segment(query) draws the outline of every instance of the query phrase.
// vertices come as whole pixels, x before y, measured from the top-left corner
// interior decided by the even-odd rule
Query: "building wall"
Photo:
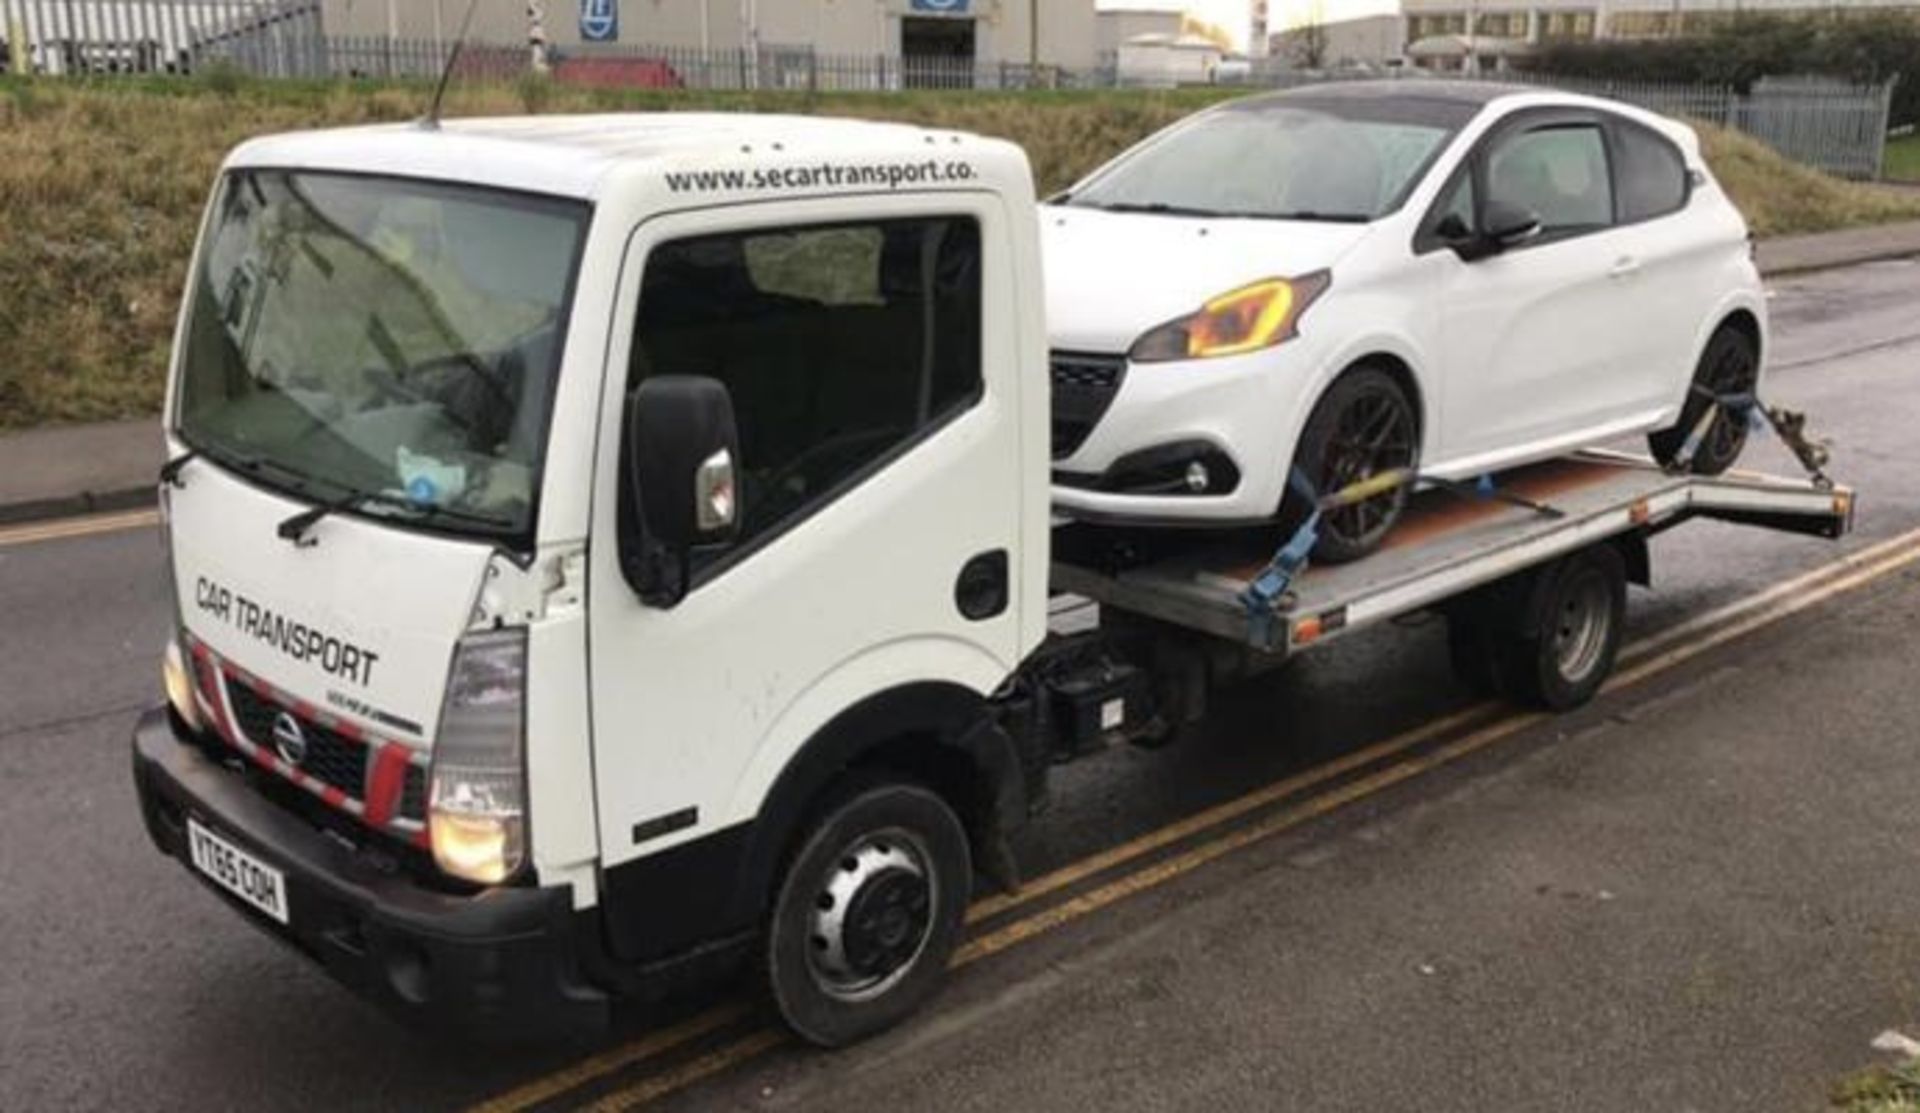
[[[1536,42],[1556,40],[1655,37],[1690,28],[1734,13],[1828,14],[1836,10],[1904,10],[1920,13],[1920,0],[1738,0],[1568,0],[1402,0],[1409,41],[1447,34],[1466,34],[1469,11],[1480,13],[1474,34]]]
[[[1402,58],[1406,23],[1401,16],[1388,14],[1326,23],[1320,28],[1325,37],[1323,65],[1330,68],[1361,64],[1377,66],[1396,61]],[[1301,54],[1300,44],[1305,29],[1296,28],[1270,36],[1270,52],[1274,57],[1284,59],[1290,64],[1298,64]]]
[[[1185,18],[1183,10],[1126,10],[1104,11],[1098,13],[1096,34],[1098,51],[1104,56],[1110,57],[1118,55],[1121,45],[1145,35],[1161,35],[1173,38],[1181,33]]]
[[[765,46],[812,46],[823,54],[873,55],[901,53],[901,19],[922,15],[912,10],[912,0],[754,0],[758,41]],[[746,43],[742,0],[619,0],[619,44],[734,49]],[[465,0],[323,0],[325,24],[329,33],[380,37],[389,34],[389,10],[397,37],[415,39],[452,39],[467,8]],[[1097,63],[1101,49],[1094,0],[1040,0],[1040,62],[1082,70]],[[933,18],[966,18],[976,24],[976,57],[984,64],[1029,60],[1031,0],[966,0],[967,15]],[[474,18],[473,41],[517,45],[526,41],[524,6],[519,0],[483,0]],[[544,26],[548,41],[562,47],[581,45],[577,0],[546,0]]]

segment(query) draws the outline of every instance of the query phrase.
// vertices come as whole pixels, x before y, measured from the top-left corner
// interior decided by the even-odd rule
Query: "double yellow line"
[[[1230,853],[1275,836],[1477,752],[1550,718],[1538,712],[1514,712],[1496,718],[1500,705],[1489,701],[1461,710],[1068,865],[1032,881],[1015,892],[987,897],[969,908],[968,923],[979,923],[1228,825],[1387,759],[1401,759],[1320,794],[1147,864],[1079,894],[970,939],[955,954],[957,968],[1001,952],[1191,872]],[[1920,529],[1874,545],[1689,620],[1628,646],[1604,692],[1618,691],[1670,671],[1711,650],[1920,562]],[[733,1004],[656,1032],[504,1093],[474,1108],[474,1113],[520,1113],[706,1037],[748,1016],[745,1005]],[[760,1027],[697,1056],[605,1094],[586,1108],[602,1113],[633,1109],[729,1070],[787,1041],[783,1031]],[[1467,734],[1428,750],[1422,748],[1469,726]]]
[[[137,510],[31,523],[0,529],[0,548],[119,532],[156,525],[159,519],[158,512],[152,509]]]

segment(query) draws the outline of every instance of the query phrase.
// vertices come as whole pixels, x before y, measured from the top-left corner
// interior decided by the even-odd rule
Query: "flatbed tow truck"
[[[1031,172],[1018,148],[970,136],[844,121],[676,114],[380,127],[255,140],[229,156],[197,249],[170,380],[161,493],[177,620],[165,657],[168,700],[135,727],[133,771],[151,838],[246,918],[407,1022],[509,1039],[599,1028],[617,999],[658,994],[714,966],[756,958],[784,1019],[809,1041],[843,1045],[903,1020],[940,985],[978,878],[1019,886],[1009,835],[1046,804],[1050,768],[1120,740],[1163,744],[1204,713],[1207,692],[1367,627],[1424,611],[1443,613],[1463,680],[1548,709],[1577,706],[1598,691],[1614,661],[1628,582],[1650,580],[1649,536],[1700,517],[1837,539],[1852,526],[1853,494],[1823,479],[1675,475],[1617,453],[1584,452],[1463,489],[1424,489],[1383,551],[1349,566],[1304,569],[1299,535],[1133,532],[1054,522],[1049,510],[1049,381]],[[1049,616],[1064,595],[1099,604],[1093,628],[1049,633]]]

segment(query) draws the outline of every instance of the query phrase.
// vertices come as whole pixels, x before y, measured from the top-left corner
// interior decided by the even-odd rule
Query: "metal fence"
[[[316,0],[0,0],[0,72],[25,72],[48,75],[187,74],[218,59],[254,74],[272,77],[310,76],[324,70],[321,49],[324,39],[320,5]]]
[[[1828,78],[1809,76],[1765,78],[1744,94],[1730,87],[1643,81],[1593,80],[1543,74],[1489,75],[1492,79],[1531,83],[1628,102],[1667,115],[1695,119],[1744,132],[1794,160],[1840,176],[1871,180],[1881,176],[1895,84],[1857,85]]]
[[[217,64],[264,77],[345,78],[429,78],[441,72],[450,50],[446,42],[327,35],[318,0],[0,0],[0,71],[14,69],[51,75],[199,72]],[[959,58],[832,54],[804,45],[762,44],[752,49],[633,46],[555,49],[548,53],[555,78],[570,84],[611,87],[806,91],[999,90],[1118,88],[1156,80],[1134,81],[1109,59],[1083,70]],[[1857,87],[1820,78],[1770,78],[1743,95],[1731,88],[1655,81],[1584,80],[1553,75],[1492,73],[1484,79],[1540,84],[1604,96],[1745,131],[1799,161],[1848,177],[1874,178],[1881,172],[1893,85]],[[481,44],[464,49],[455,73],[462,80],[513,80],[530,72],[532,52],[525,44]],[[1305,73],[1270,60],[1233,74],[1233,83],[1248,88],[1279,88],[1375,74]]]

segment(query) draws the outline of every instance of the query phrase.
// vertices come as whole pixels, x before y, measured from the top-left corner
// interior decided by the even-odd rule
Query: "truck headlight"
[[[163,656],[163,682],[168,703],[181,720],[196,731],[200,729],[202,724],[194,692],[194,685],[177,637],[168,639]]]
[[[1134,363],[1166,362],[1236,355],[1271,347],[1297,335],[1300,317],[1331,285],[1331,275],[1324,271],[1294,279],[1269,279],[1230,291],[1208,301],[1200,310],[1154,328],[1139,338],[1128,354]]]
[[[526,842],[524,740],[525,732],[526,634],[524,629],[473,634],[462,639],[456,651],[431,766],[429,829],[432,852],[439,867],[450,875],[482,884],[500,884],[518,871],[525,858]]]

